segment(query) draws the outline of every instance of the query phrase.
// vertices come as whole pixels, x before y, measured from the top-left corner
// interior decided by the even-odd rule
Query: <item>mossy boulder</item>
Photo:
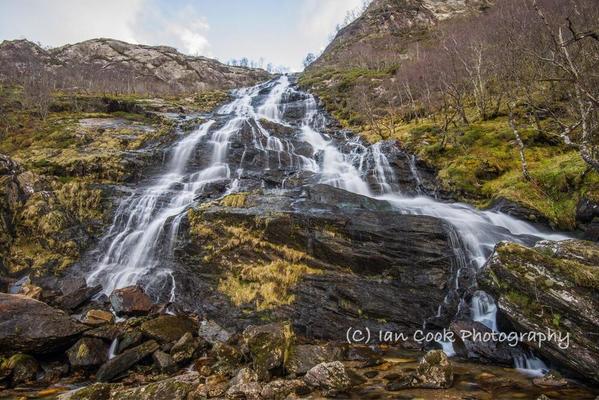
[[[84,337],[75,343],[66,353],[72,367],[77,368],[88,368],[101,365],[108,360],[108,347],[104,341],[96,338]]]
[[[35,358],[29,355],[21,353],[17,353],[4,361],[0,366],[0,376],[5,378],[10,378],[11,383],[13,386],[18,384],[27,383],[35,380],[39,365]]]
[[[144,322],[141,326],[141,330],[146,336],[156,340],[161,343],[168,343],[177,341],[188,332],[197,332],[199,326],[197,322],[190,318],[183,316],[162,315],[154,319]]]
[[[191,372],[176,377],[156,382],[143,386],[127,389],[117,389],[112,391],[111,396],[111,400],[161,400],[165,399],[174,400],[186,400],[189,393],[196,389],[199,383],[199,375],[195,372]]]
[[[593,333],[599,331],[599,245],[592,242],[577,240],[567,240],[558,242],[542,241],[532,248],[513,243],[503,242],[497,245],[479,277],[480,287],[495,297],[501,314],[520,332],[543,332],[547,334],[549,330],[561,335],[562,341],[557,337],[545,342],[540,346],[534,342],[529,343],[541,356],[566,369],[595,382],[599,382],[599,343]]]
[[[269,371],[282,367],[285,361],[288,357],[289,351],[294,340],[294,334],[289,323],[273,323],[260,326],[249,326],[243,333],[243,344],[250,356],[254,369],[262,379],[269,377]]]

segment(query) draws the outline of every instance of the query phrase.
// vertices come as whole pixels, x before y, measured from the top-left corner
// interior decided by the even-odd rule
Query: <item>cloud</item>
[[[132,42],[136,41],[131,26],[136,14],[143,6],[144,0],[104,0],[100,1],[90,0],[69,0],[55,1],[22,0],[13,2],[5,1],[0,2],[0,38],[5,39],[25,38],[36,41],[52,46],[58,46],[98,37],[111,37]]]
[[[200,14],[198,10],[189,3],[182,4],[162,3],[156,0],[146,0],[143,8],[139,10],[132,25],[134,35],[139,42],[152,45],[169,45],[187,54],[211,56],[210,43],[206,36],[210,27],[206,18]]]
[[[347,12],[357,9],[363,4],[363,0],[345,0],[341,1],[335,0],[304,0],[300,11],[299,22],[299,29],[302,35],[308,40],[313,43],[317,43],[318,50],[322,50],[329,41],[329,37],[335,30],[336,25],[342,22]]]
[[[197,55],[210,55],[210,43],[206,36],[209,26],[207,21],[190,3],[176,4],[154,0],[66,0],[56,1],[34,0],[22,0],[13,2],[0,2],[0,39],[26,38],[53,47],[100,37],[107,37],[134,43],[172,46],[185,53]]]

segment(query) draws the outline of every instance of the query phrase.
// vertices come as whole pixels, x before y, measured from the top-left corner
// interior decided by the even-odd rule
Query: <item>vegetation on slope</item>
[[[20,276],[25,273],[43,275],[61,272],[77,261],[90,242],[91,238],[100,234],[104,225],[109,222],[115,184],[135,181],[143,175],[143,166],[153,159],[155,151],[176,138],[175,127],[179,122],[164,116],[163,112],[174,111],[202,112],[210,110],[228,98],[228,94],[222,91],[203,92],[185,97],[169,97],[157,98],[137,95],[66,92],[56,92],[40,86],[0,85],[0,225],[2,243],[0,247],[0,275]],[[200,123],[197,119],[190,124]]]
[[[599,42],[593,21],[597,21],[597,10],[592,1],[578,0],[567,4],[550,0],[524,2],[505,0],[490,8],[469,9],[442,20],[433,15],[424,7],[422,12],[414,11],[414,2],[376,0],[362,17],[340,32],[323,56],[307,69],[300,78],[300,84],[314,91],[322,100],[326,108],[346,126],[362,133],[368,140],[397,139],[438,170],[438,176],[445,189],[453,191],[458,199],[484,207],[501,198],[515,202],[539,213],[556,227],[571,229],[576,226],[575,216],[577,203],[583,198],[597,201],[599,191],[598,150],[598,76],[593,72],[599,65]],[[386,31],[372,22],[393,21]],[[355,44],[347,38],[355,35]]]

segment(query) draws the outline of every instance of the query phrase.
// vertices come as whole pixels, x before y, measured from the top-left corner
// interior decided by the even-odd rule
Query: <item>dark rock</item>
[[[44,303],[19,295],[0,294],[0,351],[26,351],[33,354],[50,353],[67,347],[73,343],[81,333],[88,328],[71,320],[69,316],[62,311],[53,308]]]
[[[0,376],[9,377],[13,386],[34,381],[36,377],[39,365],[35,358],[29,355],[18,353],[5,360],[0,366]]]
[[[152,309],[153,303],[149,297],[149,296],[144,293],[143,289],[137,286],[131,286],[124,288],[114,290],[109,297],[113,310],[119,315],[145,315]]]
[[[595,218],[599,217],[599,203],[592,200],[585,196],[582,196],[579,201],[576,208],[576,218],[577,222],[584,223],[582,224],[589,223]]]
[[[494,362],[508,366],[513,365],[514,356],[522,354],[518,350],[511,347],[505,342],[493,341],[467,340],[469,335],[462,335],[462,332],[471,332],[475,331],[482,334],[492,332],[491,329],[479,322],[473,321],[453,321],[449,328],[454,334],[455,342],[453,343],[454,349],[459,356],[466,358],[478,358],[484,361],[490,362]],[[465,336],[463,341],[462,336]]]
[[[53,384],[57,382],[61,378],[67,375],[69,371],[69,364],[58,361],[53,361],[51,362],[42,362],[41,367],[43,371],[42,381],[47,384]]]
[[[101,284],[93,287],[88,287],[83,280],[83,285],[76,288],[73,287],[77,282],[82,283],[79,281],[75,281],[72,286],[67,286],[65,290],[70,290],[55,300],[56,305],[64,310],[71,311],[76,309],[83,304],[88,301],[94,296],[99,293],[102,289]]]
[[[599,343],[592,332],[599,332],[599,298],[597,290],[599,286],[599,247],[596,243],[576,240],[567,240],[558,242],[542,241],[533,249],[518,244],[503,242],[497,245],[494,252],[479,276],[479,283],[482,289],[495,297],[500,314],[508,320],[517,332],[553,332],[556,336],[544,342],[539,346],[538,342],[525,343],[536,350],[541,357],[576,374],[599,383]],[[569,343],[565,342],[567,332]]]
[[[153,353],[152,357],[156,366],[158,367],[160,371],[169,373],[174,371],[177,367],[176,363],[170,355],[162,351],[159,350]]]
[[[136,346],[142,342],[143,338],[143,334],[137,330],[128,331],[123,334],[119,339],[119,344],[118,342],[116,353],[118,354],[131,347]]]
[[[310,369],[306,374],[304,378],[305,382],[310,386],[324,390],[326,394],[332,394],[346,391],[352,387],[352,381],[344,365],[338,361],[327,363],[322,363]]]
[[[306,373],[310,369],[318,364],[325,362],[338,361],[343,359],[343,348],[333,343],[329,343],[325,345],[300,345],[292,346],[285,362],[285,367],[288,372],[301,375]]]
[[[108,347],[103,340],[95,338],[85,337],[75,343],[66,353],[72,367],[79,368],[87,368],[101,365],[108,360]]]
[[[154,340],[150,340],[136,347],[127,350],[111,359],[101,366],[96,375],[96,379],[101,382],[107,382],[113,380],[137,363],[150,355],[159,349],[158,343]]]
[[[143,334],[162,343],[175,342],[188,332],[196,332],[198,329],[198,323],[188,317],[182,316],[163,315],[145,322],[141,326],[141,330]]]
[[[527,220],[533,222],[548,224],[549,222],[547,218],[541,213],[535,210],[531,209],[502,197],[499,197],[494,200],[490,210],[501,212],[515,217],[521,219]]]
[[[260,326],[249,326],[243,333],[243,344],[247,348],[251,358],[254,369],[262,380],[268,376],[270,370],[277,368],[282,367],[286,356],[294,340],[294,335],[290,325],[281,323],[274,323]]]

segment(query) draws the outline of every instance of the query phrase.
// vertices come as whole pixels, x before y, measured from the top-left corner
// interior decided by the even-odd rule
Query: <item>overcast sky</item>
[[[300,69],[302,60],[308,52],[317,52],[325,46],[336,25],[343,20],[347,12],[360,6],[361,0],[145,0],[0,0],[0,40],[25,38],[53,47],[99,37],[106,37],[143,44],[172,46],[187,54],[198,54],[216,58],[222,61],[244,57],[287,66],[294,70]]]

